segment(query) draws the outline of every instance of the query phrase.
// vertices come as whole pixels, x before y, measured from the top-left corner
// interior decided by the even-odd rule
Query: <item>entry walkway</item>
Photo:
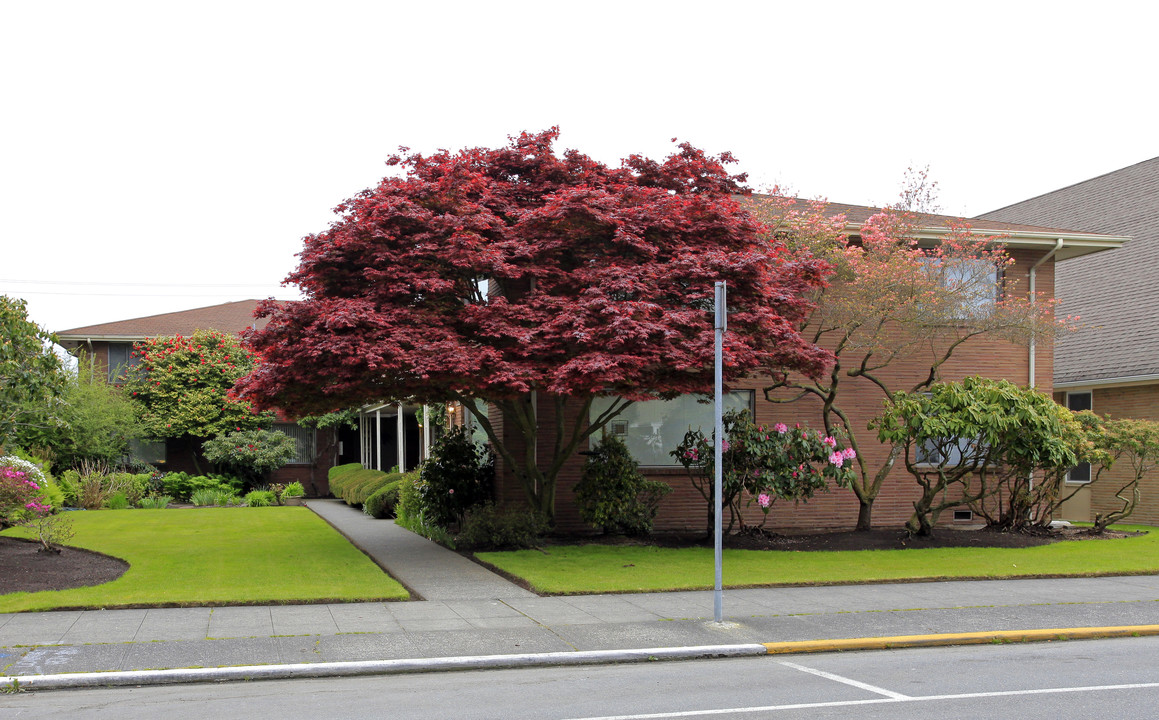
[[[360,510],[348,506],[341,500],[321,499],[308,501],[307,506],[334,527],[421,600],[442,601],[475,600],[494,600],[532,598],[536,595],[477,564],[421,536],[399,527],[392,521],[372,518]]]

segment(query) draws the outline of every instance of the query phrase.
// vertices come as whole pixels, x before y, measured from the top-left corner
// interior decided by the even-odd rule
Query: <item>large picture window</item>
[[[654,400],[634,403],[608,423],[604,430],[593,434],[593,444],[603,438],[603,432],[611,432],[624,440],[634,459],[642,466],[658,467],[679,466],[678,462],[669,453],[683,441],[685,433],[691,429],[699,429],[707,437],[711,436],[714,426],[712,399],[697,395],[685,395],[672,400]],[[725,393],[723,400],[724,410],[748,410],[753,413],[754,391],[747,390]],[[591,408],[590,417],[595,418],[610,407],[615,398],[597,398]]]

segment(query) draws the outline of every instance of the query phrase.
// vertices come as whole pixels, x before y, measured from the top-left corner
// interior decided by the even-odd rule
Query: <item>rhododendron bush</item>
[[[754,424],[747,411],[729,411],[722,418],[725,437],[722,441],[722,506],[729,511],[728,531],[738,522],[743,530],[746,524],[742,509],[755,503],[763,512],[765,521],[776,499],[806,501],[818,491],[827,490],[830,486],[847,487],[853,476],[853,462],[857,456],[855,449],[842,447],[838,438],[796,423],[792,426],[782,423],[767,426]],[[699,430],[689,430],[682,443],[670,453],[686,469],[694,486],[706,501],[708,508],[707,529],[711,533],[714,526],[715,502],[715,453],[711,435],[707,437]]]
[[[255,429],[273,422],[272,414],[258,414],[248,401],[233,397],[230,392],[236,380],[254,368],[258,361],[255,353],[243,347],[236,336],[215,331],[198,330],[190,337],[177,336],[152,338],[138,343],[133,352],[140,362],[130,370],[126,387],[131,397],[138,405],[145,436],[155,438],[207,438],[230,432]]]
[[[239,392],[262,407],[278,406],[301,413],[323,412],[373,401],[461,402],[486,432],[501,462],[520,480],[530,506],[552,517],[557,474],[589,435],[634,401],[711,390],[713,282],[727,280],[731,307],[725,358],[729,380],[766,365],[786,366],[812,376],[822,371],[831,356],[800,337],[797,330],[810,308],[808,298],[822,283],[828,265],[817,259],[793,257],[734,198],[745,176],[728,174],[729,153],[714,157],[683,143],[663,163],[633,155],[614,168],[572,150],[556,155],[556,129],[512,138],[506,147],[394,156],[387,162],[397,173],[340,205],[331,228],[306,238],[299,268],[289,277],[306,299],[285,305],[267,301],[258,312],[271,322],[248,336],[249,345],[263,355],[264,364],[238,384]],[[498,431],[472,400],[485,400],[518,445],[541,448],[538,453],[523,452]],[[591,400],[600,395],[620,398],[589,423]],[[538,441],[540,423],[553,427],[550,451]],[[535,391],[540,408],[527,401]]]

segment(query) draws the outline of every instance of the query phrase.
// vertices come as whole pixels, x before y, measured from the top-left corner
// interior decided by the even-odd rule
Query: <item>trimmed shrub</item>
[[[419,482],[415,484],[422,501],[424,522],[446,528],[461,522],[468,510],[490,499],[494,480],[494,459],[490,451],[474,442],[468,428],[458,427],[450,430],[435,443],[427,461],[423,463]]]
[[[574,489],[579,515],[584,521],[605,532],[641,535],[650,533],[661,499],[673,490],[667,483],[647,479],[639,472],[638,465],[623,441],[612,433],[606,433],[603,439],[591,452],[584,466],[581,479]]]
[[[351,466],[343,466],[349,468],[345,471],[329,478],[329,484],[330,492],[334,497],[342,499],[343,493],[348,486],[354,483],[367,479],[367,473],[381,473],[381,471],[364,469],[361,465],[355,465]]]
[[[348,463],[350,464],[341,465],[330,468],[327,475],[330,491],[333,496],[337,498],[341,498],[341,488],[344,476],[348,475],[356,471],[364,469],[360,463]]]
[[[402,473],[383,473],[373,477],[369,477],[362,481],[350,484],[343,493],[343,498],[349,505],[356,506],[363,505],[369,497],[387,485],[398,481],[402,477]]]
[[[548,531],[549,525],[543,516],[530,510],[498,509],[491,503],[486,503],[471,510],[463,522],[462,530],[456,537],[457,547],[469,549],[525,549],[535,547],[539,537]]]
[[[385,484],[368,497],[363,504],[363,509],[366,514],[379,519],[391,517],[395,515],[403,483],[407,482],[408,476],[413,486],[413,480],[419,473],[413,472],[405,475],[399,474],[397,478]]]

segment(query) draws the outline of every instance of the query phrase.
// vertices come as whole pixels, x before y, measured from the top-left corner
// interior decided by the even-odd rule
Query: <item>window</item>
[[[608,423],[603,432],[610,432],[623,439],[639,465],[655,467],[679,466],[678,461],[668,454],[683,441],[685,433],[691,429],[700,429],[706,437],[711,436],[714,426],[712,399],[696,395],[687,395],[670,400],[654,400],[634,403]],[[723,410],[748,410],[753,413],[754,391],[744,390],[724,394]],[[610,407],[615,398],[597,398],[591,408],[590,417],[594,418]],[[593,443],[602,438],[602,432],[598,431],[593,437]]]
[[[141,462],[156,466],[164,465],[167,459],[166,444],[164,440],[152,440],[130,439],[129,444],[129,455],[132,460]]]
[[[1092,410],[1092,392],[1067,392],[1066,407],[1072,411]],[[1071,469],[1068,473],[1067,478],[1068,483],[1083,484],[1091,482],[1091,464],[1083,462]]]
[[[294,456],[286,464],[311,464],[315,457],[315,431],[292,423],[275,423],[273,429],[294,439],[296,444],[296,451]]]
[[[940,286],[951,292],[955,302],[954,314],[963,319],[980,316],[988,312],[997,300],[1000,288],[1001,278],[998,268],[989,260],[965,258],[950,260],[930,257],[925,261],[930,272],[934,274]]]
[[[133,343],[108,343],[108,382],[118,384],[124,379],[125,371],[140,364],[139,358],[132,355]]]
[[[952,468],[972,464],[980,455],[979,449],[980,445],[977,439],[956,438],[943,441],[928,440],[917,448],[915,465]]]

